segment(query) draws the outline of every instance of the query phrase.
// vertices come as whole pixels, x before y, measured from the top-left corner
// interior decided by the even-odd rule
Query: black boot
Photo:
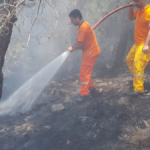
[[[144,93],[140,93],[135,91],[131,93],[128,94],[129,97],[133,98],[137,98],[138,96],[147,94],[149,92],[146,90],[145,89]]]
[[[96,97],[102,94],[96,90],[95,87],[91,89],[90,88],[90,92],[92,96],[92,97]]]
[[[89,100],[92,98],[90,94],[89,95],[83,96],[79,95],[74,97],[75,102],[76,101],[80,101]]]
[[[138,96],[143,94],[144,93],[134,92],[136,91],[129,93],[128,96],[132,98],[137,98]]]

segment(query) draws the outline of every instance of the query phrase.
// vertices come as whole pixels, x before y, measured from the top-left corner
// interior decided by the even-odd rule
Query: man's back
[[[81,26],[79,27],[78,32],[78,37],[77,41],[79,42],[83,42],[83,46],[82,51],[83,49],[82,58],[85,59],[91,57],[93,57],[100,53],[100,49],[97,42],[95,34],[92,28],[89,24],[88,22],[83,22]]]

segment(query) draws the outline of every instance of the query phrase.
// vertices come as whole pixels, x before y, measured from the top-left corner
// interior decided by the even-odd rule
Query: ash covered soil
[[[13,116],[0,116],[0,150],[150,150],[150,92],[146,95],[135,98],[130,98],[126,95],[133,90],[132,84],[128,82],[131,78],[127,67],[123,67],[123,68],[114,73],[106,73],[102,75],[100,72],[94,72],[92,76],[96,85],[96,89],[100,91],[101,95],[95,98],[89,99],[91,100],[78,101],[75,97],[79,94],[78,91],[80,87],[79,76],[77,75],[58,81],[54,81],[50,82],[38,98],[38,101],[31,111],[24,113],[19,113]],[[145,88],[150,90],[150,78],[149,74],[150,70],[147,69],[145,79]]]

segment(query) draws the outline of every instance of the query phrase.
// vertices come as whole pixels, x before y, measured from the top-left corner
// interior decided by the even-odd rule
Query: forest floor
[[[99,71],[92,74],[95,84],[97,90],[100,90],[101,94],[100,96],[89,100],[79,101],[75,98],[79,93],[78,91],[80,87],[79,76],[77,75],[68,78],[61,81],[54,81],[50,82],[38,98],[38,101],[32,110],[25,113],[19,113],[13,116],[0,116],[0,150],[150,150],[150,92],[146,95],[135,98],[131,98],[127,96],[128,93],[133,91],[133,87],[131,83],[128,82],[131,78],[130,74],[126,66],[113,73],[107,73],[103,74]],[[145,88],[150,90],[150,78],[148,78],[149,70],[147,70],[145,80]]]

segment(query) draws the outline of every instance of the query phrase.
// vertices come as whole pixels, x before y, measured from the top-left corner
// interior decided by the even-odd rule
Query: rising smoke
[[[95,0],[94,1],[88,0],[79,0],[75,1],[65,0],[48,0],[49,4],[44,0],[43,0],[40,9],[38,18],[35,23],[31,32],[31,37],[28,43],[30,29],[35,18],[37,13],[38,5],[38,1],[30,1],[30,6],[27,1],[25,6],[21,8],[21,12],[17,12],[18,20],[14,28],[11,43],[8,50],[3,70],[4,72],[4,82],[3,99],[6,99],[10,93],[15,91],[24,83],[52,60],[61,54],[66,50],[68,46],[73,45],[77,36],[77,28],[72,26],[69,19],[68,15],[71,10],[75,8],[80,9],[83,15],[85,21],[87,21],[93,26],[104,16],[109,12],[114,9],[125,4],[129,4],[130,0],[119,1],[117,0],[109,1],[111,0],[101,0],[103,1]],[[99,44],[101,49],[101,54],[96,64],[96,69],[100,70],[102,66],[111,66],[113,63],[115,58],[117,46],[120,41],[122,28],[122,24],[127,24],[126,28],[124,31],[129,37],[127,42],[126,51],[128,51],[133,43],[133,38],[134,22],[129,22],[127,16],[128,8],[117,13],[110,17],[98,27],[95,31],[97,38]],[[63,68],[68,75],[75,74],[79,73],[79,66],[81,62],[81,53],[80,51],[73,54],[68,57],[67,62]],[[7,90],[8,87],[12,87],[12,90]],[[31,6],[31,2],[35,3]],[[5,93],[5,88],[8,92]]]

